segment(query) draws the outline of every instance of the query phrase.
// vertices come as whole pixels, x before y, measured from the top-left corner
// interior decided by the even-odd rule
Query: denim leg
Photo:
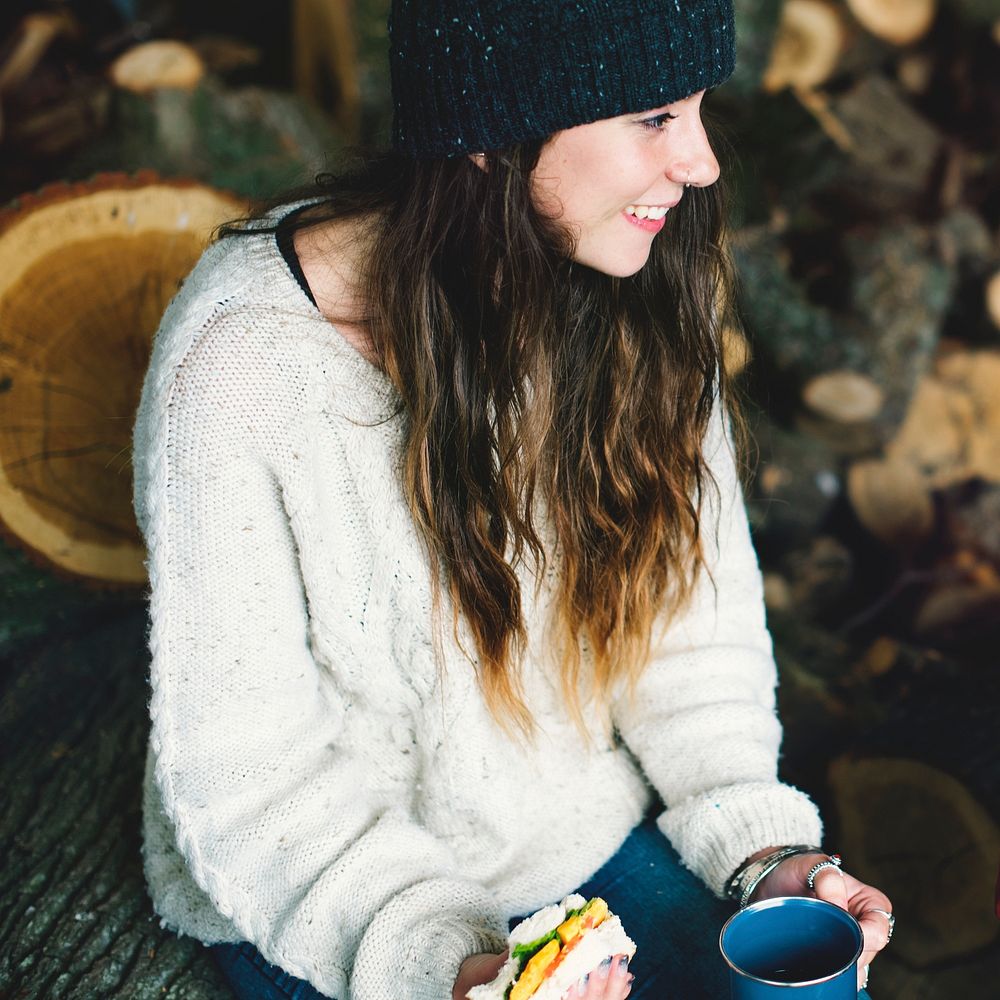
[[[636,942],[637,950],[630,968],[636,978],[631,997],[635,1000],[662,1000],[671,996],[688,1000],[719,1000],[728,996],[728,969],[717,950],[720,928],[732,911],[732,904],[717,900],[683,864],[651,817],[634,829],[621,848],[579,891],[584,897],[601,896],[620,918],[629,936]]]
[[[208,947],[213,959],[222,972],[238,1000],[330,1000],[308,983],[294,977],[266,961],[257,949],[249,941],[236,944],[219,944]]]

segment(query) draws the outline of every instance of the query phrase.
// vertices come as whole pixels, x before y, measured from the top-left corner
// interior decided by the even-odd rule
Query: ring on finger
[[[888,929],[886,943],[890,941],[894,932],[895,920],[893,913],[884,909],[877,907],[870,907],[861,915],[863,916],[870,912],[876,912],[886,917],[888,924]]]
[[[812,867],[807,874],[806,879],[807,886],[811,890],[815,891],[815,879],[819,872],[826,868],[832,868],[843,877],[843,872],[841,871],[842,859],[838,854],[832,854],[829,858],[819,862]]]

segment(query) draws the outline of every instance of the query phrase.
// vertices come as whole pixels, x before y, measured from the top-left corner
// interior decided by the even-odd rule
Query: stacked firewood
[[[356,138],[357,93],[342,82],[357,77],[352,45],[342,45],[327,62],[341,84],[332,120],[314,102],[326,77],[319,53],[332,37],[344,38],[350,26],[343,18],[325,26],[316,10],[347,11],[348,5],[299,1],[295,6],[295,24],[299,33],[299,93],[251,82],[262,57],[260,47],[240,38],[190,30],[180,22],[180,4],[154,2],[125,4],[144,11],[142,18],[86,17],[92,7],[112,8],[112,0],[70,0],[55,7],[40,0],[0,38],[0,138],[4,167],[0,174],[0,203],[50,181],[84,179],[96,171],[150,169],[201,180],[256,198],[308,180],[348,138]],[[289,11],[276,8],[277,16],[289,20]]]
[[[892,894],[901,922],[891,950],[872,973],[878,991],[911,997],[990,996],[1000,967],[991,895],[1000,849],[1000,688],[993,651],[1000,636],[1000,3],[972,0],[788,0],[737,4],[755,61],[742,67],[723,113],[744,167],[743,206],[732,246],[742,279],[741,306],[754,359],[749,367],[760,453],[749,495],[782,680],[787,772],[824,802],[836,843],[855,869]]]

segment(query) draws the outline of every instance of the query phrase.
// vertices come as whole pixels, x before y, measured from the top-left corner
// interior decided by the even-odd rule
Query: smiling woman
[[[719,998],[727,987],[716,944],[727,895],[811,894],[804,876],[821,861],[819,815],[807,796],[779,781],[774,661],[737,469],[740,414],[721,356],[732,274],[723,246],[726,210],[718,163],[701,121],[704,95],[733,71],[733,12],[730,0],[493,0],[394,0],[390,22],[394,145],[224,228],[170,305],[158,333],[135,428],[136,507],[150,553],[152,723],[144,799],[146,873],[157,910],[167,924],[210,944],[240,997],[459,1000],[498,974],[512,921],[574,893],[604,899],[639,947],[632,966],[607,953],[566,997]],[[869,935],[865,964],[882,943],[886,920],[857,908],[892,909],[882,893],[823,868],[814,891],[858,911]],[[573,941],[547,942],[554,964]]]

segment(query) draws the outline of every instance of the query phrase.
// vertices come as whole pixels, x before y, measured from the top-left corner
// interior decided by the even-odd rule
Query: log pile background
[[[1000,969],[993,889],[1000,852],[1000,340],[1000,0],[737,0],[742,59],[735,78],[706,102],[735,155],[727,167],[737,194],[732,246],[741,279],[742,334],[733,333],[733,367],[743,366],[758,455],[747,457],[748,496],[781,676],[785,776],[817,797],[848,867],[889,891],[900,919],[896,938],[871,975],[874,996],[935,1000],[994,997]],[[183,0],[16,0],[0,13],[0,204],[15,210],[43,185],[141,169],[211,185],[245,199],[268,196],[324,170],[344,143],[385,140],[389,116],[384,27],[386,0],[259,5]],[[145,609],[141,589],[109,588],[56,570],[6,526],[0,546],[0,775],[7,793],[0,823],[0,996],[218,998],[226,992],[197,947],[159,930],[143,892],[139,859],[138,794],[146,721]],[[0,291],[0,398],[12,395],[10,305]]]

